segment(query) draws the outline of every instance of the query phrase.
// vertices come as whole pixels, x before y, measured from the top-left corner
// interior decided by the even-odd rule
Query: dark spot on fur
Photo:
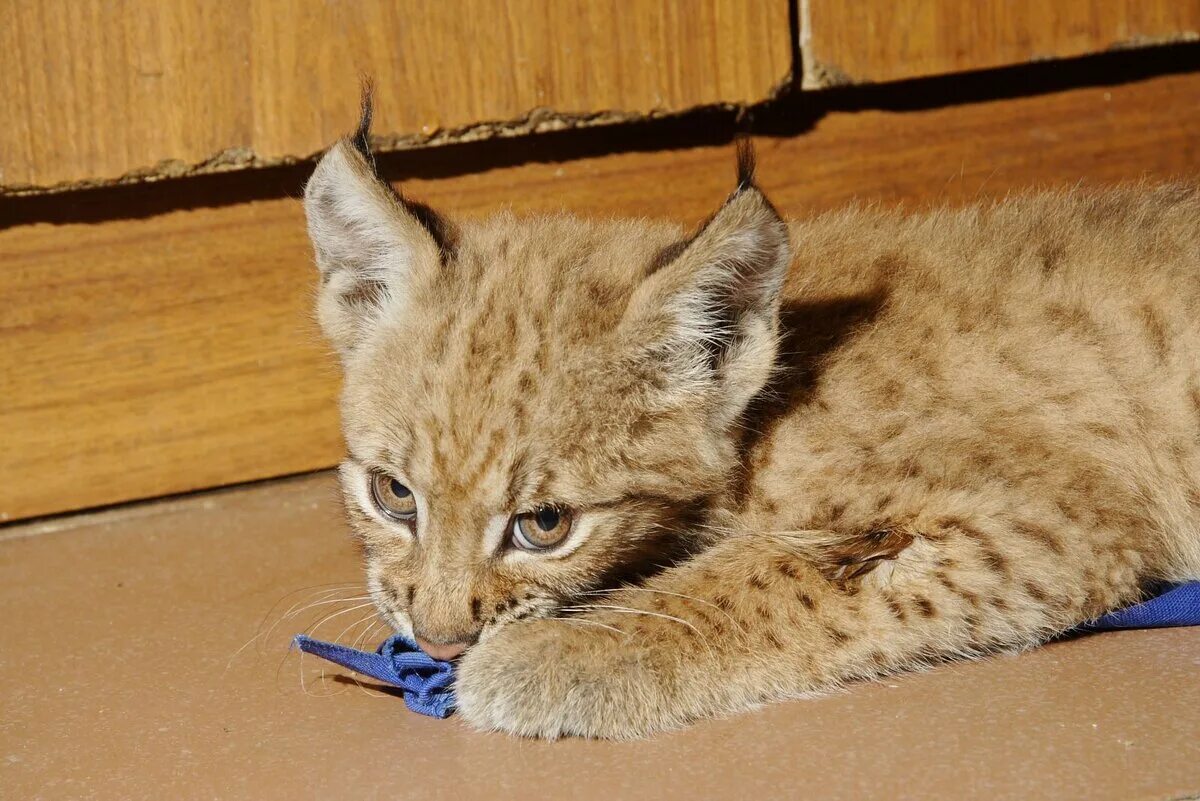
[[[481,599],[477,597],[472,597],[470,602],[471,614],[472,620],[476,622],[480,620],[482,605]]]
[[[980,598],[978,594],[960,586],[954,581],[943,571],[937,571],[935,577],[949,592],[962,598],[975,607],[980,606]]]
[[[798,579],[803,576],[797,564],[792,560],[785,557],[780,557],[775,561],[775,566],[779,573],[791,579]]]
[[[927,618],[931,618],[936,615],[936,610],[931,600],[924,597],[914,597],[914,603],[921,615]]]
[[[698,618],[700,623],[702,623],[709,628],[718,630],[722,629],[726,619],[722,616],[718,618],[707,605],[697,605],[684,601],[684,604],[694,618]]]
[[[903,605],[893,596],[887,595],[885,601],[892,615],[902,622],[907,620],[907,612]]]
[[[985,542],[989,539],[987,535],[972,526],[966,522],[961,520],[957,520],[952,524],[967,537],[978,542]]]
[[[1193,408],[1193,412],[1200,417],[1200,387],[1197,383],[1194,376],[1189,382],[1188,396]]]
[[[1039,603],[1044,604],[1049,600],[1049,596],[1043,588],[1034,582],[1026,579],[1023,583],[1023,587],[1027,595]]]
[[[1084,426],[1085,430],[1094,435],[1107,440],[1111,440],[1115,441],[1121,438],[1120,432],[1113,426],[1108,424],[1096,422],[1091,422]]]
[[[825,625],[824,629],[827,635],[838,645],[843,645],[850,641],[850,635],[840,629],[829,625]]]
[[[612,291],[608,285],[597,281],[590,281],[585,284],[585,290],[588,296],[588,301],[591,305],[602,307],[612,303]]]
[[[1139,313],[1156,357],[1160,362],[1164,362],[1168,357],[1170,340],[1166,324],[1159,313],[1152,305],[1147,303],[1141,307]]]
[[[1066,305],[1056,302],[1047,306],[1046,311],[1052,322],[1063,330],[1074,332],[1087,342],[1097,343],[1102,340],[1104,331],[1098,322],[1084,308]]]
[[[997,572],[1004,574],[1008,574],[1010,569],[1007,559],[997,550],[991,544],[981,544],[980,547],[982,559],[987,567]]]
[[[887,440],[891,440],[897,438],[907,429],[908,423],[907,419],[898,419],[882,426],[879,430],[882,439]]]
[[[1055,505],[1059,512],[1068,520],[1074,522],[1079,522],[1080,512],[1075,506],[1074,499],[1066,497],[1055,498]]]
[[[1033,523],[1018,521],[1013,524],[1015,532],[1040,544],[1049,550],[1059,555],[1065,554],[1065,547],[1055,534],[1046,527]]]
[[[1044,275],[1051,275],[1058,269],[1065,255],[1066,249],[1064,245],[1060,242],[1051,242],[1047,241],[1042,243],[1037,250],[1036,254],[1041,263],[1041,270]]]

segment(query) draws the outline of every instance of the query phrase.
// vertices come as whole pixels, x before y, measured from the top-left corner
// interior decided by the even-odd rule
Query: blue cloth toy
[[[302,651],[318,656],[357,672],[402,688],[406,705],[414,712],[437,718],[447,718],[453,711],[455,704],[453,689],[454,668],[452,663],[436,660],[423,653],[416,644],[398,633],[383,642],[374,654],[298,635],[293,641]],[[1078,627],[1079,632],[1095,632],[1122,629],[1166,627],[1200,625],[1200,581],[1165,588],[1162,593],[1142,603],[1112,612]]]
[[[1091,632],[1124,629],[1190,626],[1200,625],[1200,582],[1191,582],[1162,588],[1162,592],[1147,601],[1109,613],[1080,626],[1078,630]]]
[[[411,711],[432,717],[445,718],[452,713],[455,703],[452,686],[453,678],[453,667],[452,663],[436,660],[422,652],[415,643],[400,634],[396,634],[383,642],[373,654],[341,645],[316,640],[304,635],[296,635],[293,643],[304,652],[315,655],[359,673],[402,688],[405,703]]]

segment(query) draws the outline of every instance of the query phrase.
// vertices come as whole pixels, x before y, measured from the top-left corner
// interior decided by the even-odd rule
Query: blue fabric
[[[411,711],[437,718],[446,718],[453,712],[455,704],[453,689],[454,669],[452,663],[436,660],[423,653],[415,643],[397,633],[381,644],[375,654],[317,640],[298,634],[293,641],[302,651],[315,655],[357,672],[402,688],[405,702]],[[1165,588],[1162,593],[1142,603],[1112,612],[1078,627],[1077,631],[1094,632],[1122,629],[1200,625],[1200,581]]]
[[[1124,629],[1188,626],[1200,625],[1200,582],[1191,582],[1165,588],[1163,592],[1142,603],[1112,612],[1078,627],[1083,631],[1102,631]]]
[[[451,714],[455,705],[453,690],[453,667],[452,663],[436,660],[422,652],[415,643],[398,633],[383,642],[374,654],[340,645],[317,640],[298,634],[293,643],[303,651],[327,660],[359,673],[402,688],[405,703],[411,711],[432,717],[445,718]]]

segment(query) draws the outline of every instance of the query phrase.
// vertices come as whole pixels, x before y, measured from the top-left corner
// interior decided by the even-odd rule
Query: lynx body
[[[751,159],[744,152],[736,191],[694,232],[643,220],[597,222],[565,215],[452,222],[399,194],[376,176],[365,142],[369,114],[360,131],[325,154],[306,190],[305,204],[321,277],[317,316],[344,363],[343,421],[349,455],[342,469],[347,510],[365,553],[368,586],[384,618],[439,658],[458,658],[458,709],[471,725],[525,735],[629,738],[942,660],[1026,648],[1110,609],[1135,601],[1156,581],[1200,578],[1200,199],[1190,186],[1138,186],[1108,191],[1034,194],[991,205],[913,215],[857,208],[787,224],[754,183]]]

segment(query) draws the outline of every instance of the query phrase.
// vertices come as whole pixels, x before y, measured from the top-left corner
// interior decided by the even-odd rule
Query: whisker
[[[374,632],[381,628],[386,631],[386,627],[377,617],[369,626],[368,625],[354,642],[354,647],[361,650],[368,638],[372,636]]]
[[[347,603],[367,599],[371,596],[366,594],[345,597],[333,598],[329,595],[336,594],[337,590],[325,591],[324,598],[302,605],[303,601],[297,602],[275,621],[262,636],[264,640],[268,639],[277,627],[284,622],[298,616],[309,609],[319,606],[340,603]]]
[[[272,610],[278,607],[281,602],[277,601],[260,622],[256,629],[256,633],[234,652],[227,662],[225,670],[228,671],[236,657],[256,642],[266,642],[281,623],[313,606],[325,603],[336,603],[340,601],[350,602],[355,600],[366,599],[365,595],[360,598],[354,598],[327,600],[328,596],[342,590],[340,588],[331,590],[321,590],[314,593],[315,596],[325,596],[322,600],[306,606],[302,609],[294,612],[305,600],[298,601],[264,631],[263,628]],[[285,598],[304,590],[299,590],[288,594]]]
[[[700,639],[710,656],[714,655],[714,650],[709,638],[694,625],[685,620],[668,614],[614,605],[598,604],[589,604],[581,606],[563,607],[561,611],[582,611],[605,610],[625,614],[644,615],[669,620],[684,625],[694,632]]]
[[[287,592],[273,603],[263,616],[260,622],[260,627],[265,624],[272,612],[294,595],[310,591],[316,594],[337,592],[339,589],[352,587],[358,585],[358,581],[351,582],[333,582],[325,584],[310,585]]]
[[[696,626],[685,620],[668,614],[613,605],[599,604],[589,604],[580,606],[562,607],[562,611],[582,611],[605,610],[634,614],[638,614],[651,616],[673,621],[688,627],[703,638],[703,634]]]
[[[305,681],[304,666],[304,659],[305,655],[302,651],[298,663],[298,676],[302,692],[307,697],[315,698],[323,696],[312,692],[309,690]],[[322,679],[323,677],[323,669],[322,671]]]
[[[332,613],[323,618],[313,626],[305,631],[310,636],[314,636],[318,629],[327,622],[341,616],[367,607],[373,605],[373,601],[366,602],[349,608]]]
[[[341,638],[349,631],[368,622],[375,616],[376,613],[373,609],[371,612],[355,621],[342,630],[339,634],[332,639],[331,642],[340,643]]]
[[[548,617],[548,620],[558,621],[575,624],[583,624],[595,626],[608,630],[623,636],[628,637],[629,633],[623,631],[619,628],[602,623],[581,618]]]
[[[353,647],[358,648],[360,643],[365,637],[366,634],[373,630],[378,623],[377,613],[373,610],[371,613],[354,625],[360,625],[364,622],[369,623],[357,639],[355,639]],[[389,697],[386,693],[370,689],[359,679],[354,671],[351,671],[349,677],[355,684],[361,692],[371,697]]]
[[[306,681],[304,667],[306,654],[301,651],[297,660],[298,676],[302,692],[308,697],[327,697],[340,694],[346,690],[335,692],[315,693],[310,690]],[[280,618],[272,627],[271,631],[290,616],[295,616],[308,609],[317,606],[340,603],[348,603],[369,598],[368,594],[351,598],[343,598],[318,601],[307,605],[303,608]],[[337,617],[373,605],[373,601],[370,600],[347,609],[337,611],[323,618],[307,630],[310,635],[315,634],[320,627],[329,621]],[[294,648],[287,648],[281,656],[275,674],[275,682],[277,691],[280,687],[280,678],[284,664],[293,652]],[[325,684],[325,669],[323,663],[319,675],[319,684]]]
[[[280,619],[275,625],[284,620],[298,616],[309,609],[321,606],[342,603],[350,603],[358,601],[370,601],[371,597],[368,593],[362,595],[340,598],[327,599],[313,602],[304,606],[288,616]]]
[[[740,630],[745,633],[745,627],[725,610],[716,604],[694,596],[681,593],[642,587],[625,586],[606,590],[597,590],[578,593],[582,595],[602,595],[625,591],[642,592],[676,597],[697,602],[715,610],[723,615]]]
[[[328,585],[332,588],[322,589],[315,589],[324,585],[317,585],[313,588],[306,588],[285,594],[282,598],[275,602],[263,617],[258,626],[258,631],[261,632],[267,621],[271,617],[271,613],[287,599],[298,593],[313,590],[307,598],[296,601],[279,619],[287,619],[291,614],[307,600],[311,601],[316,597],[327,598],[350,589],[358,585],[357,581],[343,584]]]

